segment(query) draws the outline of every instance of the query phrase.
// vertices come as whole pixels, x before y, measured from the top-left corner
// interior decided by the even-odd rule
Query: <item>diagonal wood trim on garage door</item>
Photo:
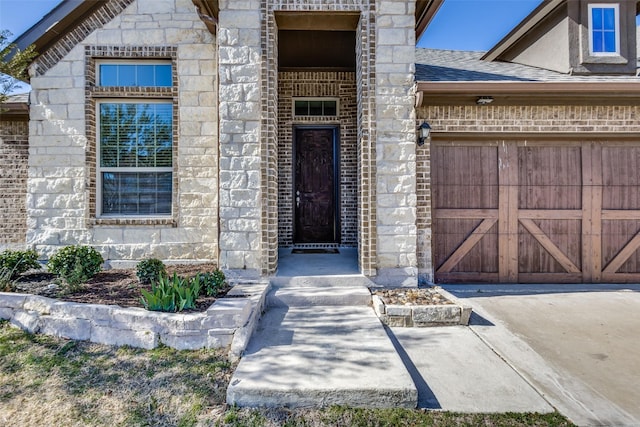
[[[640,281],[640,144],[625,142],[555,142],[547,141],[502,141],[488,143],[433,141],[431,149],[431,170],[433,190],[433,229],[435,277],[437,282],[548,282],[583,283]]]

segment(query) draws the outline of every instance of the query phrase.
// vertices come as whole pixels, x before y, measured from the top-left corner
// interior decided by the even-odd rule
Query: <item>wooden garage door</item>
[[[621,282],[640,282],[640,144],[600,142],[533,142],[504,141],[488,143],[460,143],[433,141],[431,150],[434,258],[436,282],[572,283]]]

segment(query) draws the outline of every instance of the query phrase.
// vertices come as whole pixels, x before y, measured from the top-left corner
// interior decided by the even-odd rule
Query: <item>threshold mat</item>
[[[335,248],[298,248],[292,250],[292,254],[339,254],[339,250]]]

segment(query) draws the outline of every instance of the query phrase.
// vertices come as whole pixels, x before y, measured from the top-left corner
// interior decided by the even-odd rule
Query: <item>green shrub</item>
[[[140,282],[144,284],[148,284],[153,281],[157,281],[161,276],[166,275],[166,268],[162,261],[155,258],[151,258],[140,261],[135,268],[137,269],[136,274]]]
[[[151,292],[145,290],[141,290],[142,295],[141,302],[146,309],[152,311],[176,312],[186,309],[192,309],[196,308],[195,304],[201,289],[201,283],[199,278],[188,279],[180,277],[174,272],[173,276],[162,275],[159,279],[151,281]]]
[[[0,270],[2,270],[4,275],[9,275],[9,279],[14,280],[21,274],[30,269],[39,269],[40,265],[37,260],[39,255],[33,250],[20,251],[12,250],[5,250],[0,255]]]
[[[80,286],[101,271],[104,260],[102,256],[92,247],[78,245],[64,247],[52,256],[47,263],[48,270],[63,279],[67,284],[72,292],[78,290]]]
[[[199,273],[194,277],[200,279],[201,284],[205,291],[208,296],[214,296],[221,292],[224,287],[226,282],[226,278],[224,274],[220,269],[217,269],[212,272],[203,273]]]

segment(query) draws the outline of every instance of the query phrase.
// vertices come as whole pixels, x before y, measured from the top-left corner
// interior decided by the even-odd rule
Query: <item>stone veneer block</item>
[[[104,322],[110,322],[112,318],[113,310],[119,306],[93,304],[71,303],[59,303],[52,306],[50,313],[52,316],[61,317],[75,317],[79,319],[90,319],[93,323]]]
[[[98,326],[94,326],[91,331],[90,341],[108,345],[124,346],[124,345],[141,348],[150,349],[157,347],[158,341],[158,335],[152,331],[146,330],[129,330],[110,327]]]
[[[385,313],[389,316],[411,316],[412,312],[412,307],[410,306],[390,305],[385,307]]]
[[[234,329],[212,329],[208,331],[207,338],[207,348],[213,348],[228,347],[232,342]]]
[[[384,303],[381,298],[377,295],[372,295],[372,301],[373,307],[376,313],[380,318],[381,316],[386,314],[386,307]]]
[[[7,320],[11,319],[14,315],[14,311],[12,308],[4,307],[0,307],[0,319]]]
[[[184,330],[180,331],[176,331],[169,334],[160,334],[160,342],[170,347],[180,350],[194,350],[202,348],[208,348],[208,335],[203,334],[201,330]]]
[[[233,298],[229,299],[218,299],[207,311],[207,317],[202,320],[202,328],[210,329],[211,328],[220,328],[241,327],[245,325],[251,313],[251,300],[244,298]]]
[[[412,319],[415,326],[438,324],[460,324],[461,314],[461,310],[459,306],[451,305],[444,306],[419,306],[413,307],[412,314]]]
[[[46,315],[51,313],[52,309],[56,304],[60,304],[61,302],[54,299],[49,298],[41,296],[33,295],[29,295],[26,299],[23,305],[24,310],[37,312],[42,315]]]
[[[75,340],[89,340],[91,336],[91,321],[85,319],[69,318],[61,318],[49,316],[41,316],[40,319],[41,325],[40,332],[44,334]]]
[[[111,327],[118,329],[123,329],[137,331],[147,331],[160,332],[160,326],[157,320],[158,317],[156,312],[152,312],[139,308],[122,308],[118,307],[113,310],[112,314]]]
[[[10,293],[0,292],[0,307],[6,307],[14,309],[18,309],[23,307],[24,303],[29,295],[27,294],[14,293]]]
[[[40,318],[38,314],[33,312],[27,312],[23,310],[16,310],[13,317],[9,320],[11,324],[30,333],[35,333],[39,331],[40,327]]]

